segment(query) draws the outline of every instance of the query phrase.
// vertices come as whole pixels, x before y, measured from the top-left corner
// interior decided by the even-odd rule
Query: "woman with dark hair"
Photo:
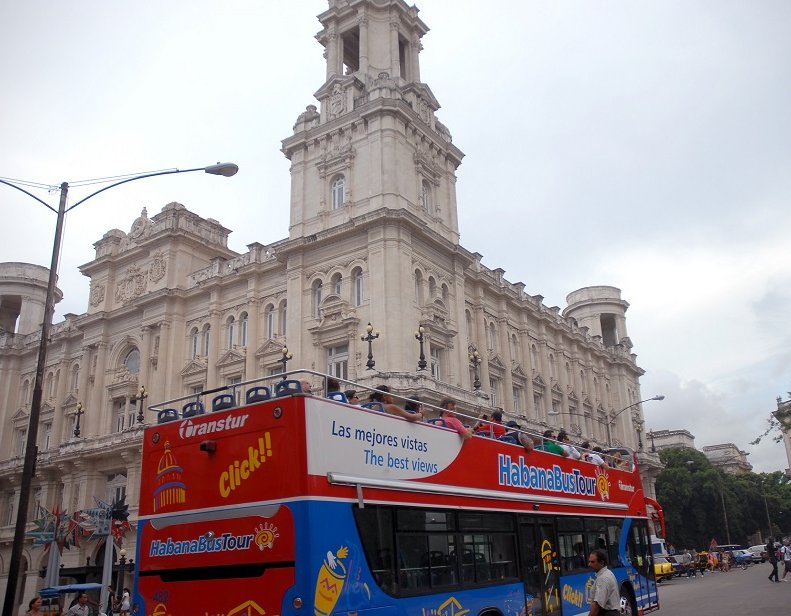
[[[43,601],[39,595],[30,600],[29,605],[29,609],[24,616],[43,616],[41,609],[43,605]]]

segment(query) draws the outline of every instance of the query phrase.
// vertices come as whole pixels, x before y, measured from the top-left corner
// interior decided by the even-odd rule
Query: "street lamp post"
[[[282,357],[280,361],[283,365],[283,373],[282,380],[286,380],[287,365],[289,360],[293,359],[293,355],[289,352],[288,346],[284,346],[281,351]]]
[[[661,401],[665,399],[665,395],[657,395],[653,397],[633,403],[621,409],[612,416],[607,422],[607,432],[608,446],[612,446],[611,426],[614,425],[616,419],[624,412],[645,402],[652,401]],[[640,440],[640,448],[642,448],[641,435],[640,437],[638,431],[638,437]]]
[[[361,340],[368,343],[368,359],[366,365],[368,370],[372,370],[375,366],[375,362],[373,358],[372,347],[372,341],[378,338],[380,334],[378,331],[374,333],[373,332],[374,329],[371,323],[369,322],[366,328],[367,335],[361,337]]]
[[[145,400],[148,396],[148,393],[143,385],[141,385],[137,399],[140,405],[138,411],[137,420],[138,424],[142,424],[145,418],[144,415],[144,406]]]
[[[652,430],[648,432],[646,436],[651,439],[651,450],[650,448],[651,453],[656,453],[655,440],[654,441],[655,437],[653,430]]]
[[[415,338],[419,343],[419,360],[417,365],[418,371],[425,370],[427,366],[427,362],[425,358],[424,349],[424,333],[425,331],[423,327],[419,326],[418,330],[414,334]]]
[[[228,177],[233,176],[238,170],[238,166],[232,163],[219,163],[211,166],[182,170],[174,169],[137,175],[114,183],[94,192],[66,208],[69,184],[64,181],[60,186],[60,195],[58,209],[54,208],[47,203],[16,184],[0,179],[0,183],[24,193],[57,214],[57,218],[45,302],[44,316],[41,328],[38,354],[28,426],[24,460],[20,486],[17,516],[11,555],[9,563],[6,592],[3,607],[3,614],[11,614],[16,611],[14,605],[18,583],[27,521],[27,511],[37,455],[37,435],[41,409],[43,377],[46,365],[47,349],[54,312],[54,299],[56,291],[57,273],[62,242],[65,214],[95,196],[114,187],[133,181],[156,176],[203,171],[210,174]]]
[[[76,408],[75,415],[76,413],[76,424],[73,433],[75,437],[79,437],[81,432],[80,427],[80,418],[84,413],[82,402],[78,402]]]
[[[473,351],[469,355],[469,361],[473,368],[473,373],[474,377],[473,386],[475,392],[479,391],[481,387],[480,374],[479,370],[482,359],[480,354],[477,349],[473,349]]]
[[[117,600],[120,602],[122,598],[123,588],[125,575],[126,557],[127,552],[125,548],[120,549],[119,567],[116,584],[117,586]]]

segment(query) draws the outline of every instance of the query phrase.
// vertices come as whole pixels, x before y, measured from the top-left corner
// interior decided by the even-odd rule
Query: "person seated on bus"
[[[479,418],[478,423],[474,426],[473,430],[475,434],[484,431],[488,431],[489,427],[489,422],[488,424],[489,416],[484,413]]]
[[[331,393],[336,392],[341,392],[339,381],[331,377],[327,377],[326,379],[325,396],[327,396]]]
[[[503,416],[501,409],[497,409],[492,412],[491,420],[492,422],[489,428],[491,434],[493,438],[498,439],[506,433],[506,429],[502,422]]]
[[[384,408],[385,412],[398,416],[410,422],[420,421],[424,419],[422,412],[411,413],[396,405],[393,397],[388,386],[384,385],[378,385],[371,396],[371,401],[381,402]]]
[[[536,444],[532,437],[524,432],[521,431],[522,429],[520,425],[515,421],[512,420],[507,422],[506,429],[511,428],[498,440],[507,440],[516,443],[521,444],[527,452],[533,451]]]
[[[557,440],[560,444],[560,445],[567,454],[567,457],[577,460],[581,459],[581,454],[571,443],[568,436],[567,432],[562,428],[558,434]]]
[[[349,389],[344,392],[346,397],[349,404],[359,406],[361,403],[360,399],[357,394],[356,390]]]
[[[442,410],[441,417],[445,422],[446,427],[456,430],[463,440],[465,441],[473,436],[473,431],[465,426],[455,415],[456,405],[455,401],[449,398],[446,398],[441,401],[439,405]]]
[[[554,441],[554,433],[552,429],[548,429],[543,433],[543,437],[542,441],[535,449],[558,455],[565,457],[569,455],[558,443]]]
[[[422,412],[422,405],[419,397],[413,395],[412,399],[405,401],[404,408],[406,411],[411,413]]]
[[[612,463],[611,467],[616,469],[628,471],[632,471],[632,464],[631,460],[624,458],[622,452],[618,451],[612,454]]]
[[[581,460],[592,463],[605,469],[607,466],[603,458],[599,453],[602,449],[597,447],[592,449],[589,441],[584,441],[581,445],[582,450],[581,455]]]
[[[312,386],[309,380],[304,379],[299,382],[301,383],[300,384],[302,389],[302,393],[309,394],[307,395],[312,395]]]

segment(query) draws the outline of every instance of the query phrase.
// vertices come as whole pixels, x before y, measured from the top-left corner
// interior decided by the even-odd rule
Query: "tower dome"
[[[38,331],[44,319],[49,269],[38,265],[18,262],[0,263],[0,329],[10,333],[25,335]],[[57,304],[63,297],[62,292],[56,287],[55,292],[54,303]]]

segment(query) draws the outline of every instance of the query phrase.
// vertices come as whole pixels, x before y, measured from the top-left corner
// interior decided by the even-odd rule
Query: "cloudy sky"
[[[784,449],[768,440],[754,448],[748,442],[761,431],[777,397],[791,390],[791,202],[791,4],[785,0],[541,1],[426,0],[418,5],[431,31],[423,38],[422,76],[443,106],[437,114],[466,156],[458,172],[458,202],[463,246],[484,255],[484,263],[546,298],[544,304],[564,307],[566,293],[585,285],[608,284],[620,287],[630,305],[627,328],[645,375],[641,383],[645,398],[661,393],[667,399],[644,405],[647,429],[684,428],[695,434],[697,447],[729,441],[746,450],[759,472],[787,468]],[[268,243],[287,236],[289,173],[279,145],[324,79],[322,48],[314,39],[326,0],[131,1],[123,0],[0,2],[0,144],[0,176],[52,185],[160,169],[200,167],[219,161],[235,161],[242,170],[232,180],[191,173],[132,183],[85,203],[68,216],[60,275],[65,296],[57,315],[86,311],[88,283],[76,269],[93,258],[93,245],[109,228],[127,229],[144,206],[152,216],[173,200],[232,229],[231,246],[241,253],[250,242]],[[55,215],[25,195],[0,185],[0,203],[5,223],[0,260],[49,264]],[[100,186],[74,186],[70,194],[72,204]],[[31,188],[37,196],[57,206],[57,194]]]

